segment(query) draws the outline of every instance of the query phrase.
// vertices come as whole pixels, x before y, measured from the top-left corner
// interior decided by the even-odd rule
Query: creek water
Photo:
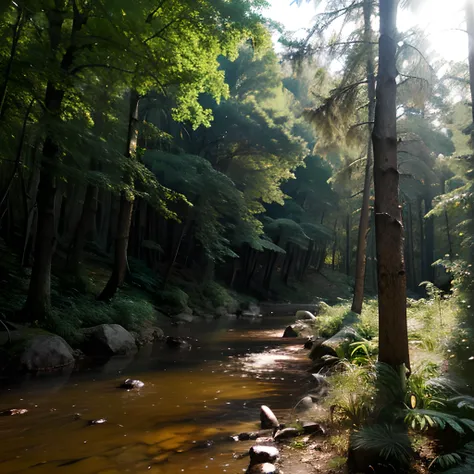
[[[174,328],[165,328],[166,334],[192,337],[198,340],[190,351],[173,350],[160,344],[146,347],[132,359],[114,358],[103,365],[67,374],[24,378],[0,389],[0,411],[11,408],[25,408],[29,411],[23,415],[0,417],[0,473],[5,474],[25,472],[37,473],[66,472],[70,474],[141,472],[168,474],[187,472],[198,474],[237,473],[245,471],[249,459],[238,459],[238,454],[246,452],[251,444],[231,441],[230,435],[258,429],[260,404],[268,404],[282,421],[291,422],[292,408],[307,391],[312,377],[306,372],[309,366],[302,345],[281,337],[284,328],[294,318],[269,316],[253,321],[223,319]],[[127,377],[143,380],[145,387],[138,391],[126,391],[117,387]],[[100,418],[108,419],[106,423],[91,426],[88,422]]]

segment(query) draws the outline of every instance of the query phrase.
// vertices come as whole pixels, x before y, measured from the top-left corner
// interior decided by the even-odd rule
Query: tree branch
[[[108,69],[115,70],[129,74],[135,74],[135,71],[132,71],[128,70],[118,67],[105,64],[86,64],[78,66],[71,70],[70,74],[72,75],[76,74],[84,69],[93,68],[103,68]]]

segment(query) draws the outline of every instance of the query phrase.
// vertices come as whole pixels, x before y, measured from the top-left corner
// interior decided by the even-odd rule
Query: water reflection
[[[76,473],[152,472],[166,474],[183,472],[202,473],[240,472],[248,461],[233,459],[234,450],[248,450],[246,444],[227,441],[232,434],[255,429],[261,403],[271,405],[279,416],[284,417],[287,409],[304,390],[303,381],[306,376],[307,362],[299,346],[288,347],[288,341],[281,341],[281,331],[288,321],[264,318],[257,330],[254,323],[237,320],[230,322],[224,320],[206,324],[175,328],[173,335],[198,338],[199,342],[189,352],[172,351],[158,345],[132,359],[112,359],[104,366],[72,374],[51,386],[54,379],[32,379],[3,393],[0,398],[0,410],[13,407],[30,409],[27,415],[0,418],[0,472],[6,474],[26,471],[48,473],[58,470]],[[116,387],[127,377],[140,378],[146,385],[140,392],[120,390]],[[89,426],[88,421],[106,417],[107,423]]]

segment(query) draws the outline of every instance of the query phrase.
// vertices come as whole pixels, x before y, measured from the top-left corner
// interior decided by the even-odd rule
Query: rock
[[[287,439],[299,436],[300,435],[300,431],[298,429],[289,427],[291,428],[285,428],[276,432],[274,437],[276,441],[281,441],[279,440]]]
[[[105,424],[107,421],[107,419],[103,418],[99,418],[101,419],[90,420],[88,424],[91,425],[96,425]]]
[[[134,338],[128,331],[118,324],[104,324],[89,328],[83,329],[84,340],[82,348],[85,353],[89,355],[96,356],[109,357],[115,355],[129,355],[137,352],[137,346]]]
[[[261,437],[266,437],[264,436],[271,437],[273,434],[273,429],[263,429],[256,432],[247,432],[241,433],[238,435],[232,437],[234,440],[239,441],[255,440]]]
[[[28,411],[28,409],[23,409],[25,408],[20,409],[16,408],[12,408],[12,409],[5,410],[1,412],[0,411],[0,416],[7,416],[22,415],[27,413]]]
[[[317,319],[312,313],[308,311],[304,311],[300,310],[301,311],[297,311],[295,316],[296,320],[301,320],[314,321]]]
[[[246,474],[278,474],[278,468],[274,465],[269,463],[265,463],[263,464],[258,464],[250,466],[246,472]]]
[[[352,326],[346,326],[330,338],[315,344],[312,349],[309,357],[313,360],[321,358],[326,355],[334,356],[338,356],[338,352],[346,354],[348,351],[351,343],[361,340],[361,338]]]
[[[271,435],[271,437],[258,437],[255,441],[255,445],[261,446],[265,446],[276,447],[276,444],[274,439]]]
[[[260,414],[261,428],[264,429],[278,428],[280,425],[277,418],[270,408],[264,405],[261,406]]]
[[[20,364],[22,369],[33,372],[45,370],[51,370],[73,365],[75,360],[72,348],[67,343],[64,339],[56,335],[43,334],[35,336],[27,341],[23,352],[20,357]]]
[[[290,325],[285,330],[282,337],[285,338],[294,338],[299,336],[295,329],[294,330],[294,326]]]
[[[247,304],[243,304],[240,310],[238,310],[238,313],[240,313],[240,317],[252,319],[252,318],[261,317],[261,311],[259,306],[253,303],[249,303]]]
[[[182,312],[184,313],[180,313],[172,318],[178,321],[182,321],[187,323],[191,323],[194,321],[194,317],[193,315],[188,313],[189,312]]]
[[[192,346],[191,345],[186,339],[177,337],[172,337],[168,336],[166,339],[166,343],[169,347],[177,349],[190,350]]]
[[[250,466],[257,464],[261,464],[268,463],[274,464],[278,460],[280,456],[279,450],[275,447],[267,446],[254,446],[249,449],[250,461]]]
[[[162,329],[158,327],[147,327],[141,329],[136,338],[137,343],[141,346],[147,345],[152,343],[158,340],[162,340],[165,338],[164,333]]]
[[[304,434],[323,434],[321,435],[327,434],[325,430],[320,424],[312,422],[304,422],[302,426]]]
[[[119,388],[123,388],[129,390],[134,389],[138,389],[143,388],[145,384],[142,381],[134,379],[126,379],[120,386]]]
[[[311,368],[311,372],[318,372],[324,369],[328,370],[338,363],[340,360],[337,356],[325,355],[320,358],[320,359],[316,361],[315,365]]]
[[[313,409],[314,405],[313,400],[311,396],[307,396],[300,400],[296,406],[296,408],[298,412],[302,412],[307,411]]]
[[[314,344],[314,340],[312,338],[308,338],[304,345],[304,349],[311,350]]]

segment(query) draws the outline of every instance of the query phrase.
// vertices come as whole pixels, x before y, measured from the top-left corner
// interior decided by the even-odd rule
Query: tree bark
[[[434,271],[433,267],[434,257],[434,221],[432,216],[428,218],[424,218],[425,226],[425,262],[424,275],[423,280],[434,282]],[[424,197],[425,206],[424,211],[426,216],[431,210],[432,208],[432,198],[430,193]]]
[[[371,136],[375,110],[375,94],[374,51],[372,43],[372,34],[371,21],[373,5],[372,0],[364,0],[363,6],[364,22],[364,40],[367,51],[367,60],[366,67],[368,94],[368,134],[369,138],[368,142],[362,203],[358,233],[358,241],[356,259],[354,295],[351,310],[356,313],[360,314],[362,310],[364,294],[366,265],[367,237],[369,227],[370,205],[370,195],[372,176],[373,146]]]
[[[41,165],[40,178],[37,199],[38,217],[34,256],[34,261],[27,299],[22,316],[26,320],[44,320],[51,310],[51,267],[55,244],[55,207],[56,189],[55,168],[59,147],[52,136],[48,134],[45,139],[43,146],[43,157]],[[54,119],[58,119],[61,111],[64,94],[64,90],[57,88],[55,83],[50,80],[47,84],[44,104],[48,115]],[[51,9],[48,13],[48,29],[50,41],[51,52],[53,56],[58,50],[61,40],[64,17],[63,12]],[[63,71],[67,72],[73,58],[69,48],[64,54],[60,66]],[[74,23],[73,30],[78,25]]]
[[[5,111],[5,102],[7,94],[8,84],[10,81],[11,72],[19,41],[24,20],[24,10],[22,6],[17,6],[17,16],[13,29],[12,42],[11,46],[9,59],[8,59],[4,75],[4,80],[0,88],[0,121],[3,119]]]
[[[122,286],[125,281],[128,269],[128,260],[127,256],[128,250],[128,244],[133,208],[133,196],[122,190],[120,201],[117,228],[117,232],[115,240],[114,261],[112,272],[107,284],[102,292],[97,298],[102,301],[108,301],[113,298],[118,288]],[[136,150],[138,135],[138,113],[139,95],[137,91],[131,89],[129,101],[130,106],[129,111],[128,129],[125,152],[125,156],[131,160]]]
[[[397,91],[396,78],[398,74],[396,67],[397,36],[396,25],[398,0],[380,0],[379,68],[376,95],[375,123],[372,135],[374,150],[374,171],[378,281],[379,313],[379,361],[388,364],[397,369],[404,364],[409,369],[409,356],[406,309],[406,276],[404,258],[404,245],[403,228],[399,203],[399,179],[397,155],[396,95]]]
[[[466,22],[466,26],[468,37],[468,53],[469,75],[469,80],[471,99],[471,104],[473,104],[471,107],[472,120],[474,124],[474,6],[471,0],[466,0],[465,9]]]
[[[345,259],[346,273],[349,277],[350,275],[350,265],[351,261],[350,248],[350,239],[351,217],[349,213],[346,218],[346,257]]]

